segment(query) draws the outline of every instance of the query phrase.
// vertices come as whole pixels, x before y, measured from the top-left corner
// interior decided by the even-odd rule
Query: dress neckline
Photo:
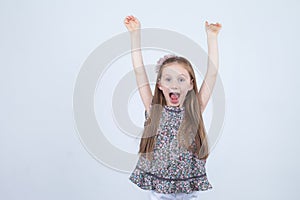
[[[170,106],[166,105],[164,106],[165,110],[171,111],[178,112],[184,111],[186,109],[184,107],[174,106]]]

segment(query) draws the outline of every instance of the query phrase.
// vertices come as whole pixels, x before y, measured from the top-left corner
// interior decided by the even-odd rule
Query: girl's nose
[[[176,83],[172,83],[171,89],[172,88],[173,89],[177,89],[178,88],[178,84]]]

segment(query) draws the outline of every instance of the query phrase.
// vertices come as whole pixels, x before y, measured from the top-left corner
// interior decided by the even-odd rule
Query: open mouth
[[[176,100],[180,97],[180,93],[172,92],[170,93],[169,94],[169,95],[172,100]]]

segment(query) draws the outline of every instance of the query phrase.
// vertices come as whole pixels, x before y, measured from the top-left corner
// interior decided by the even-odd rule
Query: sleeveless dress
[[[178,147],[177,133],[184,116],[185,107],[165,106],[163,108],[160,123],[156,137],[156,141],[153,152],[153,160],[151,161],[147,160],[143,154],[139,157],[135,168],[128,179],[142,189],[147,190],[154,190],[155,192],[167,194],[174,193],[191,193],[194,191],[200,191],[208,190],[213,188],[207,178],[205,166],[207,160],[201,160],[191,153],[182,147]],[[148,114],[145,110],[145,114],[146,120],[149,116]]]

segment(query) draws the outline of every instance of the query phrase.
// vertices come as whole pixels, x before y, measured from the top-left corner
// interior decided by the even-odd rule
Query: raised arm
[[[218,23],[214,24],[209,24],[206,20],[205,25],[207,35],[208,53],[208,58],[207,71],[202,84],[199,90],[198,97],[199,100],[201,105],[201,113],[203,113],[207,105],[214,87],[216,80],[219,67],[219,61],[218,56],[219,58],[218,49],[218,44],[217,37],[220,30],[222,26]]]
[[[131,53],[132,61],[136,78],[139,93],[143,102],[145,109],[149,113],[150,109],[150,105],[152,101],[152,94],[149,82],[144,65],[141,50],[141,37],[140,24],[139,20],[135,17],[131,15],[125,18],[124,23],[130,34],[131,42]]]

